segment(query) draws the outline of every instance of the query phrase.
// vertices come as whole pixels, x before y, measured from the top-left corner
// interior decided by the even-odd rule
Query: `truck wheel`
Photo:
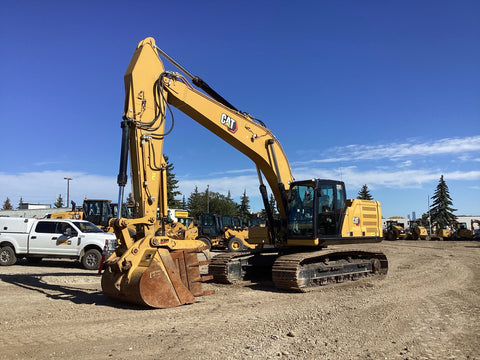
[[[242,240],[236,237],[233,237],[229,239],[228,244],[228,250],[231,252],[235,252],[242,251],[244,248]]]
[[[199,237],[201,238],[196,239],[201,241],[204,242],[208,249],[210,251],[212,247],[212,244],[210,239],[205,237]]]
[[[0,265],[3,266],[7,266],[12,265],[16,263],[17,259],[15,252],[13,248],[9,246],[5,246],[1,248],[0,249]]]
[[[99,267],[101,259],[101,254],[99,250],[95,249],[91,249],[87,250],[82,258],[82,264],[85,269],[90,270],[97,270]]]

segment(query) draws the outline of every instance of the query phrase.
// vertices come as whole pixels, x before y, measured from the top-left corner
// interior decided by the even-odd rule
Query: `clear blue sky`
[[[235,106],[263,120],[281,142],[297,179],[317,177],[345,180],[348,197],[355,197],[363,184],[367,184],[373,197],[381,202],[384,216],[406,216],[414,210],[418,216],[427,210],[427,197],[432,195],[441,175],[445,178],[458,214],[480,214],[480,1],[263,1],[160,1],[40,1],[10,1],[2,5],[0,74],[1,78],[0,205],[9,197],[15,207],[19,202],[54,203],[59,194],[66,198],[66,177],[71,177],[70,198],[81,204],[83,197],[116,199],[120,143],[120,125],[124,99],[123,75],[138,41],[153,35],[158,45],[192,73],[201,77]],[[173,163],[183,193],[188,197],[194,187],[225,193],[230,190],[237,201],[245,188],[254,211],[261,208],[254,163],[177,110],[175,130],[165,141],[165,152]]]

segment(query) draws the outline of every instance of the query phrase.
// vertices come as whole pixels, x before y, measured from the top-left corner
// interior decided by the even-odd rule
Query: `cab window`
[[[77,232],[69,223],[61,222],[59,222],[58,224],[57,222],[56,233],[64,234],[67,229],[70,229],[73,236],[76,236]]]
[[[40,233],[56,233],[57,222],[52,222],[40,221],[42,222],[38,222],[35,229],[35,232]]]
[[[288,223],[289,233],[293,236],[313,236],[314,194],[314,189],[312,186],[304,185],[298,185],[291,188],[290,190],[288,202]]]

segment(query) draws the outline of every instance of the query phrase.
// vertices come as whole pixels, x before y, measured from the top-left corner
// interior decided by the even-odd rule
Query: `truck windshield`
[[[305,185],[295,185],[290,188],[288,203],[288,231],[291,236],[313,236],[314,194],[314,190],[313,186]]]
[[[102,230],[91,222],[73,222],[74,224],[81,232],[86,233],[96,233],[103,232],[103,230]]]

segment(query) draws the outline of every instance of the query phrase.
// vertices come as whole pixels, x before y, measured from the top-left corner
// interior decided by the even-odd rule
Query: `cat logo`
[[[238,128],[236,120],[232,119],[232,118],[225,114],[222,114],[221,120],[221,124],[226,126],[231,133],[237,133],[235,132],[239,129]]]

